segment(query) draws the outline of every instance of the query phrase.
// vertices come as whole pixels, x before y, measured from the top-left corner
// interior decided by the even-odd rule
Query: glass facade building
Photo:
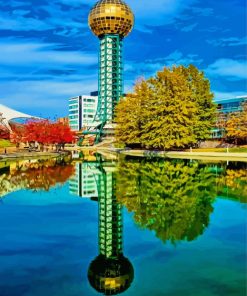
[[[241,96],[229,99],[221,99],[215,100],[216,105],[217,103],[217,108],[218,112],[229,113],[235,112],[239,112],[242,111],[242,103],[246,101],[247,101],[247,95],[245,96]]]
[[[98,96],[78,96],[69,99],[69,124],[72,130],[76,131],[80,131],[83,128],[87,129],[89,127],[93,124],[96,113],[98,101]]]
[[[242,103],[247,102],[247,95],[243,96],[241,96],[233,98],[227,99],[216,99],[215,102],[217,105],[217,111],[218,113],[217,120],[215,128],[212,129],[211,134],[211,138],[214,139],[220,139],[224,137],[225,133],[225,132],[224,128],[220,128],[217,126],[220,126],[220,122],[222,122],[226,120],[232,113],[241,112],[243,107],[242,108]]]

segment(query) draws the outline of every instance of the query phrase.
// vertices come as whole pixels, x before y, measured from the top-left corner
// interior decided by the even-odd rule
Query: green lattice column
[[[122,58],[122,38],[118,35],[104,35],[100,40],[99,71],[99,98],[96,119],[104,124],[113,122],[114,114],[114,110],[116,105],[120,98],[123,94],[123,79],[122,75],[123,71]]]
[[[106,172],[100,176],[99,201],[99,253],[107,258],[116,258],[122,254],[122,216],[121,205],[118,204],[116,200],[115,189],[115,179],[112,172]]]

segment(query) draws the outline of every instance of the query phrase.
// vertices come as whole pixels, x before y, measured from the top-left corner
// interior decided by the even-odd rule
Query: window
[[[69,112],[71,114],[77,114],[78,112],[78,110],[74,110]]]
[[[78,121],[76,120],[71,120],[69,121],[70,125],[77,125],[78,123]]]
[[[95,102],[95,99],[88,99],[84,98],[83,101],[86,102]]]
[[[71,120],[72,119],[78,119],[78,115],[69,115],[69,119]]]
[[[79,109],[78,108],[78,104],[74,105],[69,106],[69,110]]]

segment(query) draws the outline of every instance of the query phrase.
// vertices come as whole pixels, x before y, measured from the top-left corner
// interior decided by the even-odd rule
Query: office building
[[[228,99],[216,99],[215,102],[217,105],[217,111],[220,112],[224,113],[241,112],[242,110],[242,104],[247,101],[247,95],[243,96],[239,96],[234,98]]]
[[[93,124],[97,108],[98,101],[98,97],[96,95],[92,95],[88,96],[85,95],[81,96],[77,96],[69,99],[69,124],[72,130],[75,131],[79,131],[83,129],[88,129]]]
[[[218,112],[216,126],[212,129],[211,134],[211,138],[214,139],[221,139],[224,137],[225,133],[225,129],[221,126],[223,121],[224,123],[229,117],[232,113],[242,112],[243,108],[243,103],[247,101],[247,95],[242,95],[244,96],[239,96],[234,98],[226,99],[216,99],[215,102],[217,105],[217,112]]]

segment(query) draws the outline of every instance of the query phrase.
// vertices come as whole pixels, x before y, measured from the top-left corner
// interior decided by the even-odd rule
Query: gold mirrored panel
[[[132,29],[134,22],[134,16],[131,10],[127,4],[120,0],[102,0],[97,2],[90,12],[88,22],[89,20],[89,25],[91,29],[96,36],[101,36],[107,34],[118,34],[123,37],[128,35]]]

